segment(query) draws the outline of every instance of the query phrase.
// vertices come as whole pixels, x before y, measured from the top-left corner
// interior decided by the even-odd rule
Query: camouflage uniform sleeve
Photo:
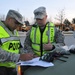
[[[24,42],[24,49],[25,53],[34,53],[32,48],[31,45],[30,34],[31,30],[29,30],[26,35],[26,38]]]
[[[57,42],[53,45],[58,46],[64,46],[65,44],[64,40],[65,38],[63,34],[60,30],[55,28],[55,42]]]
[[[21,54],[10,53],[4,50],[3,51],[0,47],[0,62],[16,62],[14,63],[18,62],[20,55]]]

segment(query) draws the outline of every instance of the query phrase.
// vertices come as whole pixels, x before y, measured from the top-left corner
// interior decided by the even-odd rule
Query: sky
[[[11,9],[19,11],[25,18],[25,20],[27,20],[32,21],[32,20],[34,17],[33,11],[37,8],[41,6],[42,6],[46,7],[48,18],[51,18],[54,22],[56,20],[55,17],[57,17],[58,13],[62,10],[64,9],[64,18],[66,18],[70,20],[68,21],[72,21],[72,18],[75,18],[75,0],[0,0],[0,15],[6,15],[9,10]]]

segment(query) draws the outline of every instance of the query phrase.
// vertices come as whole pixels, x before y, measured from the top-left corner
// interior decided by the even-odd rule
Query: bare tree
[[[55,19],[59,21],[63,31],[63,23],[65,15],[64,9],[62,9],[62,10],[57,13],[59,14],[57,14]]]

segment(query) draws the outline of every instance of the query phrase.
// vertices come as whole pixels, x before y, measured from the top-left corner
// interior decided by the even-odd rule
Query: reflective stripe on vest
[[[18,32],[15,30],[13,34],[1,21],[0,24],[0,37],[2,45],[1,43],[0,48],[2,48],[2,50],[9,51],[7,52],[18,54],[19,52],[20,43],[20,39],[16,36],[18,36]],[[4,63],[0,63],[0,66],[11,67],[15,68],[13,67],[15,67],[15,63],[11,62],[2,62]]]
[[[41,39],[40,38],[41,34],[38,26],[36,27],[32,27],[30,36],[32,43],[32,47],[35,53],[40,56],[40,41]],[[54,41],[54,37],[55,33],[54,29],[55,27],[53,23],[48,23],[46,26],[46,27],[43,33],[43,36],[42,41],[43,39],[43,44],[47,44],[49,40],[52,44]],[[47,51],[43,51],[43,55],[45,52]],[[43,50],[44,50],[44,49],[43,48]]]

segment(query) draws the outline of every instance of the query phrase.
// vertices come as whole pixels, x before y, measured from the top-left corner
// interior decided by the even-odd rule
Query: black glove
[[[70,52],[63,52],[65,51],[60,52],[52,51],[54,52],[50,52],[43,55],[40,59],[41,60],[48,62],[53,62],[55,58],[56,59],[59,59],[61,57],[69,58],[63,55],[70,55]],[[64,61],[64,60],[63,59],[63,61]]]
[[[43,55],[40,59],[40,60],[48,62],[53,62],[54,58],[53,56],[53,52],[49,52],[51,53],[47,53]]]
[[[75,49],[70,49],[69,52],[75,54]]]
[[[69,52],[75,54],[75,45],[71,45],[69,48]]]

